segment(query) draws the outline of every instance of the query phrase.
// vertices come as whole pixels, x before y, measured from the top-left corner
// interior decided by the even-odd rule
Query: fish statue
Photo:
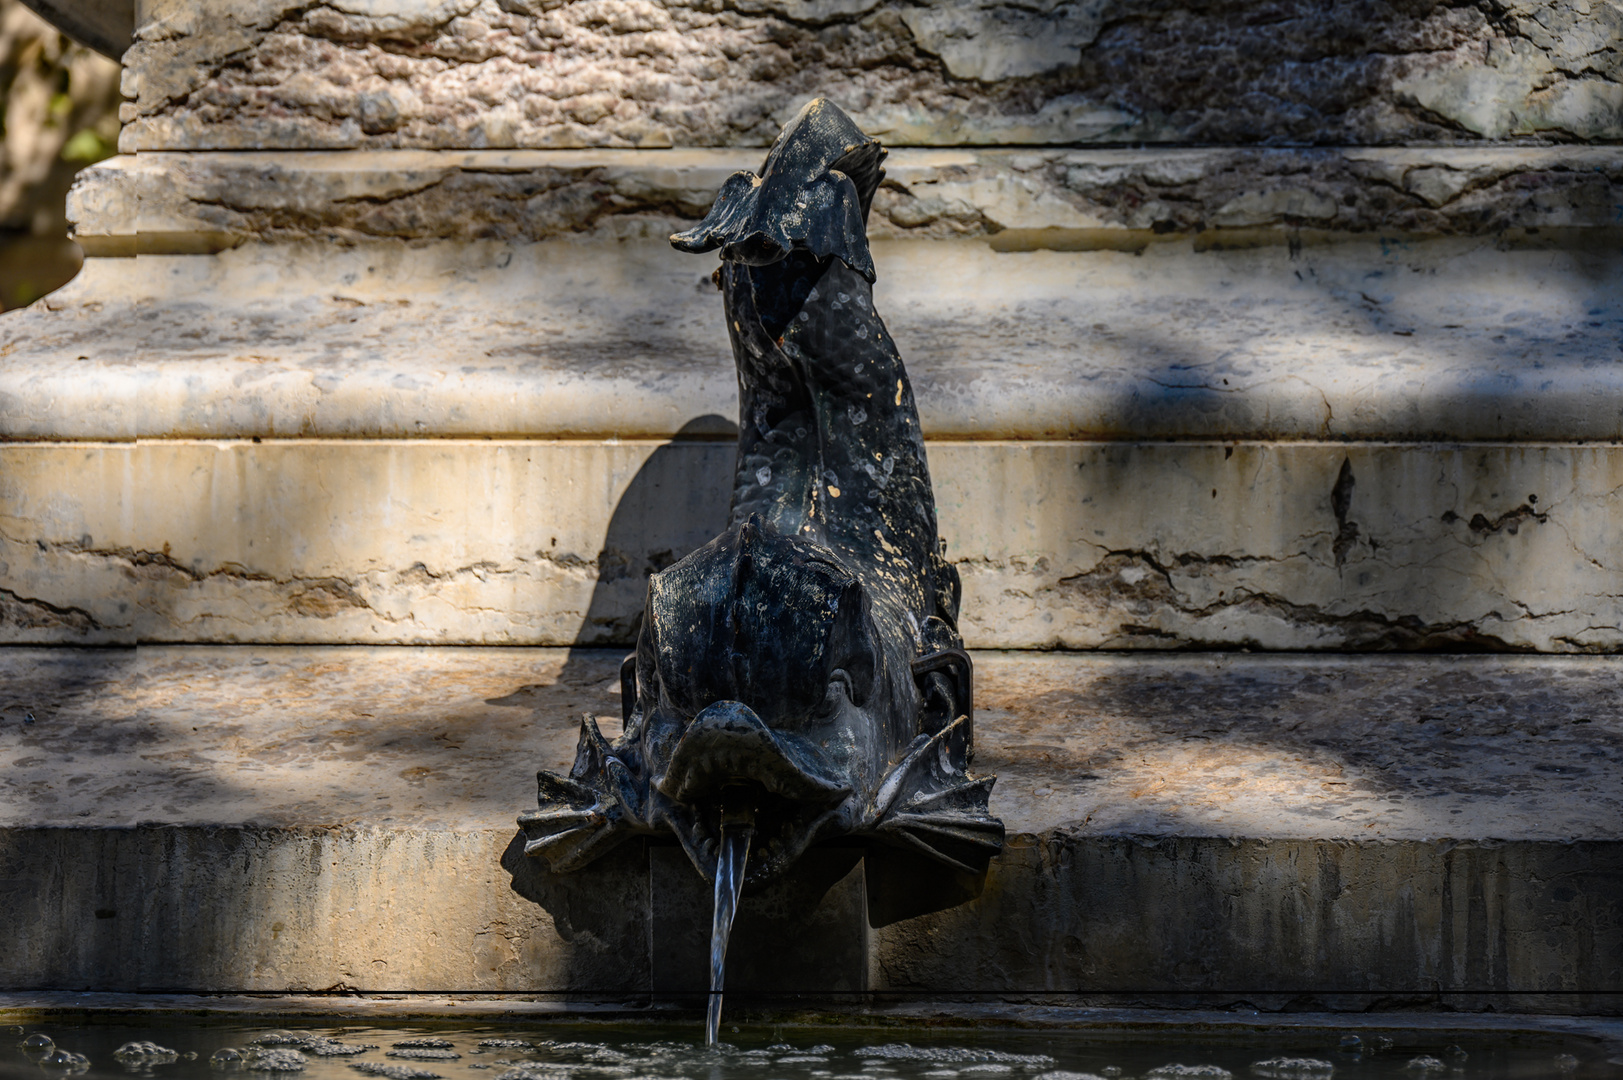
[[[865,222],[882,179],[885,151],[832,102],[817,98],[781,131],[758,173],[740,171],[724,182],[706,218],[670,240],[683,253],[720,252],[719,285],[739,379],[740,429],[729,526],[721,535],[650,578],[637,649],[621,667],[623,733],[611,742],[588,716],[569,775],[538,774],[538,809],[519,818],[525,849],[556,873],[574,871],[633,836],[674,835],[701,876],[716,884],[717,902],[780,877],[813,844],[839,839],[864,841],[869,890],[902,915],[974,895],[1005,835],[987,806],[994,778],[973,775],[973,678],[957,625],[961,591],[958,573],[944,558],[918,414],[902,359],[873,303],[874,268]]]

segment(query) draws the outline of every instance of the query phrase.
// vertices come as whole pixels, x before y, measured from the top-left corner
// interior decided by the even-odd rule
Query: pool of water
[[[1301,1080],[1491,1080],[1517,1078],[1567,1080],[1623,1076],[1623,1067],[1608,1064],[1606,1048],[1589,1041],[1445,1036],[1425,1032],[1258,1034],[1227,1032],[1148,1037],[1074,1030],[835,1028],[723,1025],[721,1045],[706,1049],[702,1028],[694,1024],[566,1024],[553,1021],[480,1024],[305,1024],[289,1030],[270,1023],[124,1018],[52,1022],[0,1029],[0,1078],[143,1077],[171,1080],[515,1080],[1062,1080],[1224,1080],[1228,1078]]]

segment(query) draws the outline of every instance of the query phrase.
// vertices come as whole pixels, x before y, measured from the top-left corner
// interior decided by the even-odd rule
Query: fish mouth
[[[745,878],[746,887],[758,885],[777,877],[816,839],[838,829],[847,814],[854,788],[834,771],[813,744],[790,733],[774,731],[748,706],[733,700],[710,704],[696,715],[673,750],[666,772],[654,779],[654,788],[668,800],[665,816],[697,869],[708,881],[714,878],[723,815],[748,814],[755,824]]]

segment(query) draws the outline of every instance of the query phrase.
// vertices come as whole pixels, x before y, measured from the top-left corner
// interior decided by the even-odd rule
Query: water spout
[[[754,827],[754,811],[743,807],[724,807],[721,814],[719,847],[715,875],[711,955],[711,972],[706,1027],[706,1046],[714,1046],[718,1040],[725,976],[726,951],[744,880],[749,847]]]

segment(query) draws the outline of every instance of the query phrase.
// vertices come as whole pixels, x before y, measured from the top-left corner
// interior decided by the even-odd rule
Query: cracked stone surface
[[[1157,238],[1209,231],[1202,243],[1232,243],[1247,230],[1285,228],[1318,233],[1399,232],[1414,235],[1498,235],[1509,229],[1617,228],[1623,193],[1623,150],[1615,148],[1430,148],[1306,150],[897,150],[890,155],[869,228],[871,237],[949,238],[987,236],[1003,248],[1147,245]],[[81,172],[68,204],[77,240],[91,255],[209,251],[250,241],[408,239],[528,241],[578,234],[658,236],[692,226],[728,174],[757,166],[758,152],[734,150],[626,151],[414,151],[175,153],[128,154]]]
[[[992,808],[1009,824],[1011,842],[975,904],[873,933],[874,985],[902,989],[945,987],[972,962],[989,988],[1219,990],[1247,972],[1277,971],[1270,986],[1371,991],[1465,987],[1605,990],[1616,985],[1623,741],[1616,658],[1148,656],[977,653],[977,767],[999,775]],[[0,887],[18,922],[2,964],[8,986],[300,989],[349,986],[501,990],[633,987],[647,978],[644,926],[633,917],[647,897],[647,869],[634,849],[592,873],[555,880],[544,909],[517,902],[497,864],[517,810],[534,798],[533,769],[567,765],[582,712],[616,723],[618,650],[144,647],[138,650],[0,649],[0,884],[50,869],[60,889]],[[611,887],[615,921],[634,932],[615,938],[600,915]]]
[[[1623,132],[1623,12],[1613,0],[1481,0],[1458,4],[1296,0],[1262,10],[1236,1],[1181,8],[1138,2],[963,0],[437,0],[207,3],[203,0],[152,0],[125,63],[124,150],[400,147],[453,148],[765,145],[805,98],[827,93],[868,131],[895,145],[1021,144],[1110,142],[1362,144],[1519,138],[1559,141],[1616,140]]]
[[[216,642],[631,644],[648,576],[713,536],[725,521],[733,447],[727,441],[295,440],[206,442],[177,440],[138,443],[0,445],[0,641],[53,643]],[[1612,444],[930,442],[942,535],[964,581],[963,632],[972,647],[1106,649],[1227,648],[1393,650],[1439,649],[1599,652],[1623,650],[1618,534],[1623,516],[1623,449]]]
[[[1188,236],[1128,251],[997,251],[984,240],[876,240],[876,301],[909,366],[927,435],[940,439],[1365,439],[1578,441],[1623,439],[1622,253],[1614,242],[1549,241],[1542,235],[1524,238],[1370,239],[1203,249]],[[681,432],[727,435],[737,393],[709,264],[672,253],[662,236],[604,240],[248,244],[214,255],[93,259],[67,288],[0,320],[0,438],[19,440],[222,438],[668,437]]]

